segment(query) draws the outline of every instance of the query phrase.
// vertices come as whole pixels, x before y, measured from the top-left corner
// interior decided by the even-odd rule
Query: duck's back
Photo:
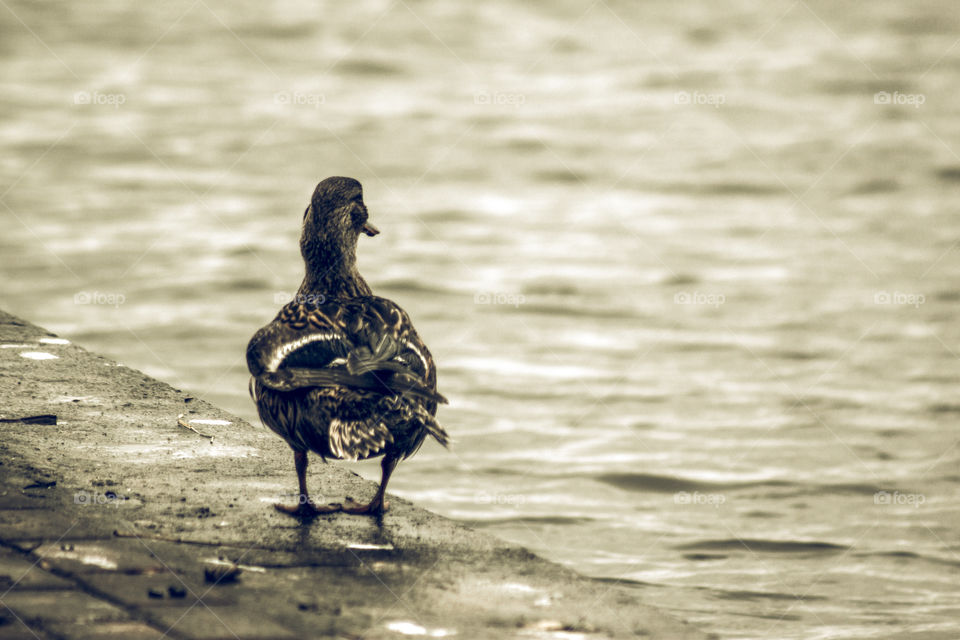
[[[428,433],[446,445],[447,435],[434,418],[438,402],[446,402],[436,391],[436,372],[432,357],[404,311],[392,301],[375,296],[365,296],[323,304],[293,302],[283,307],[275,319],[256,333],[247,347],[247,365],[252,375],[251,390],[263,421],[298,450],[312,450],[327,458],[361,459],[391,452],[404,458],[417,450]]]

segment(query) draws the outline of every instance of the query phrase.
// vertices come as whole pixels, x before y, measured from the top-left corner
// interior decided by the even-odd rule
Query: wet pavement
[[[336,513],[304,523],[273,510],[270,503],[293,499],[295,484],[291,452],[277,436],[137,371],[88,352],[32,324],[0,312],[0,639],[174,638],[183,639],[464,637],[468,638],[705,638],[704,633],[640,603],[641,589],[588,579],[510,544],[424,510],[394,495],[382,520]],[[313,463],[309,484],[317,499],[369,498],[376,486],[338,465]]]

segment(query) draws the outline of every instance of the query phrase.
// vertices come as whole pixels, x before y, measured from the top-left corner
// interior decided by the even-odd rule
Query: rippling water
[[[356,176],[381,235],[361,241],[360,266],[376,290],[408,308],[439,363],[441,389],[452,401],[440,416],[459,442],[453,455],[429,446],[401,468],[390,488],[430,508],[519,542],[592,576],[637,588],[645,599],[726,638],[954,638],[958,631],[960,526],[957,426],[960,151],[958,18],[953,3],[699,2],[524,3],[499,0],[468,7],[429,1],[334,3],[197,1],[159,4],[12,2],[0,9],[2,306],[256,421],[246,390],[244,344],[299,284],[298,223],[314,183],[328,175]]]

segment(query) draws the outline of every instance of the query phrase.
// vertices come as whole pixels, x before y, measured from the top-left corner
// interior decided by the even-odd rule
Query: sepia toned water
[[[451,454],[432,444],[401,466],[389,489],[422,505],[521,544],[596,578],[634,588],[642,598],[725,638],[955,638],[960,632],[960,400],[956,395],[960,366],[960,215],[960,18],[951,2],[494,2],[465,4],[407,0],[350,3],[188,1],[157,4],[14,1],[0,6],[0,306],[259,423],[246,391],[245,344],[300,284],[299,222],[315,183],[332,174],[359,178],[379,237],[360,239],[359,264],[374,290],[407,308],[439,364],[440,390],[452,400],[439,417],[458,443]],[[378,464],[353,467],[376,480]]]

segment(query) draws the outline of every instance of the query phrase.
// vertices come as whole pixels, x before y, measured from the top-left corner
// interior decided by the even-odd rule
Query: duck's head
[[[332,261],[341,261],[354,256],[359,235],[363,233],[370,237],[380,233],[368,220],[368,212],[362,198],[362,186],[357,180],[346,177],[328,177],[318,184],[304,213],[301,241],[301,251],[307,263],[315,266]]]

